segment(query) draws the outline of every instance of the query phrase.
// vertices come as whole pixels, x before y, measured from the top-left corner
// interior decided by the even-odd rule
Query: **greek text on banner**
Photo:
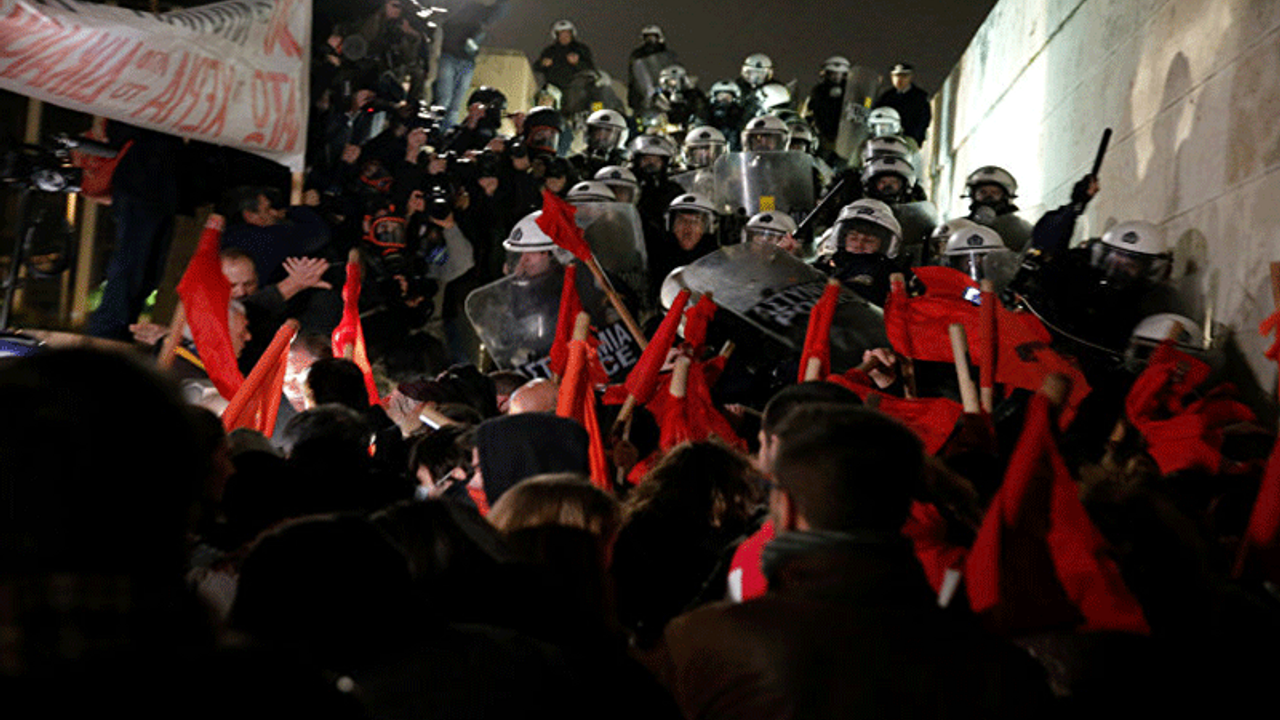
[[[102,5],[64,0],[42,4],[13,0],[0,0],[0,88],[64,107],[184,137],[238,148],[275,160],[295,171],[302,171],[307,125],[310,18],[310,0],[232,0],[158,15]]]

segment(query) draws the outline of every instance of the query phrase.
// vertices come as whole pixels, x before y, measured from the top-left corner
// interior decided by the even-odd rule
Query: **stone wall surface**
[[[1268,263],[1280,260],[1280,98],[1280,3],[1273,0],[1000,0],[934,98],[936,123],[927,147],[929,190],[945,217],[965,214],[964,177],[986,163],[1005,167],[1018,179],[1021,214],[1031,221],[1068,200],[1072,184],[1090,169],[1103,128],[1114,132],[1100,179],[1102,189],[1077,227],[1077,241],[1100,235],[1110,224],[1141,218],[1161,225],[1176,250],[1175,281],[1201,323],[1207,315],[1232,329],[1236,347],[1263,390],[1275,398],[1276,366],[1262,356],[1269,341],[1258,336],[1257,325],[1273,308]]]

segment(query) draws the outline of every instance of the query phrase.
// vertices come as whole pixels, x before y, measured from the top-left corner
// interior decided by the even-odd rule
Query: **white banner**
[[[274,160],[296,171],[302,171],[306,144],[311,0],[232,0],[159,15],[96,4],[59,0],[41,4],[15,0],[0,0],[0,88],[72,109],[192,139],[239,148]]]

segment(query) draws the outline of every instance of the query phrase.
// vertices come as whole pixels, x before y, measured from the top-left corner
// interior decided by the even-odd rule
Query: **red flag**
[[[1176,349],[1171,341],[1164,341],[1150,356],[1146,367],[1130,389],[1125,406],[1126,415],[1146,441],[1148,452],[1165,475],[1190,468],[1200,468],[1214,473],[1247,469],[1246,465],[1226,464],[1221,451],[1224,427],[1235,423],[1251,422],[1257,418],[1249,408],[1231,397],[1233,389],[1229,384],[1220,385],[1190,404],[1184,404],[1184,399],[1208,378],[1211,370],[1206,363]]]
[[[222,273],[219,252],[220,237],[225,224],[222,216],[214,214],[209,216],[201,236],[198,247],[177,287],[177,291],[182,301],[187,323],[191,330],[197,351],[210,379],[224,399],[231,399],[245,379],[238,368],[229,330],[228,317],[230,298],[230,283]]]
[[[812,358],[819,362],[818,378],[826,377],[830,372],[830,330],[837,304],[841,286],[838,280],[832,279],[826,286],[822,295],[811,311],[804,345],[801,355],[797,382],[804,382],[807,378],[807,370]]]
[[[298,330],[298,320],[290,319],[278,329],[273,339],[224,411],[222,417],[224,426],[228,431],[243,427],[250,428],[270,436],[274,430],[286,372],[289,346]]]
[[[544,189],[542,212],[536,221],[539,227],[559,246],[567,250],[584,262],[591,262],[592,253],[583,233],[574,220],[576,208],[550,191]]]
[[[971,608],[1000,630],[1009,633],[1070,625],[1081,631],[1116,631],[1146,634],[1150,631],[1140,606],[1128,590],[1102,536],[1078,499],[1078,490],[1056,446],[1050,422],[1048,397],[1038,393],[1028,405],[1024,428],[1007,467],[1004,482],[993,499],[966,562],[965,573]]]
[[[912,500],[909,517],[900,532],[912,543],[914,552],[924,571],[927,580],[935,592],[941,591],[948,570],[962,568],[968,552],[967,548],[954,545],[947,541],[947,521],[933,504]]]
[[[556,415],[578,421],[587,430],[589,441],[589,462],[592,484],[606,491],[612,490],[608,463],[595,411],[595,397],[590,387],[589,354],[593,351],[586,339],[572,339],[569,345],[565,372],[559,388]]]
[[[343,306],[342,319],[332,332],[331,339],[332,349],[336,357],[348,357],[348,348],[350,348],[349,358],[359,366],[363,374],[370,404],[378,404],[380,400],[367,354],[358,307],[362,281],[360,264],[357,253],[353,251],[349,258],[346,268],[346,279],[342,290]]]
[[[576,265],[571,264],[565,268],[564,279],[556,327],[556,334],[549,354],[549,370],[557,376],[563,377],[568,359],[568,350],[577,314],[582,311],[581,303],[576,287]]]
[[[659,375],[674,341],[685,306],[691,293],[686,289],[681,290],[673,302],[664,319],[643,352],[640,359],[631,370],[625,382],[626,390],[642,404],[646,404],[652,400],[658,387]]]
[[[708,327],[716,312],[717,306],[709,294],[703,294],[695,305],[687,310],[685,314],[684,339],[691,349],[695,359],[700,359],[703,347],[705,346]]]
[[[903,293],[890,293],[884,309],[886,329],[890,341],[897,353],[920,360],[951,363],[953,359],[948,331],[950,323],[964,324],[969,344],[970,357],[981,358],[985,354],[981,346],[982,330],[979,307],[966,298],[979,296],[979,291],[970,277],[956,270],[942,267],[917,267],[913,271],[926,287],[926,293],[918,297],[908,297]],[[997,334],[1000,340],[995,361],[997,382],[1030,390],[1038,390],[1048,375],[1057,373],[1070,377],[1072,389],[1061,417],[1062,426],[1069,424],[1079,403],[1088,395],[1090,388],[1081,371],[1066,358],[1050,348],[1052,336],[1034,316],[996,306]]]
[[[666,451],[684,442],[702,441],[714,436],[730,446],[746,451],[746,444],[737,435],[728,421],[716,408],[711,398],[703,363],[690,361],[688,365],[683,396],[677,396],[669,384],[667,392],[660,394],[647,406],[658,421],[660,429],[659,449]],[[672,383],[680,371],[677,365],[677,373],[672,373]]]
[[[938,454],[954,431],[956,424],[964,413],[962,404],[946,398],[901,398],[883,393],[871,386],[869,379],[864,381],[865,375],[855,368],[843,375],[830,375],[826,381],[842,385],[856,393],[868,404],[874,403],[876,410],[899,420],[916,434],[921,440],[929,454]]]
[[[763,547],[777,535],[772,520],[766,520],[757,531],[740,544],[736,549],[732,558],[727,579],[728,593],[732,600],[740,602],[764,595],[768,587],[768,583],[763,571],[762,563]]]
[[[1237,556],[1233,574],[1237,578],[1246,574],[1257,576],[1275,583],[1280,583],[1280,439],[1279,437],[1269,457],[1263,476]],[[1265,353],[1268,358],[1280,362],[1280,309],[1260,324],[1259,332],[1264,336],[1276,331],[1276,340]]]

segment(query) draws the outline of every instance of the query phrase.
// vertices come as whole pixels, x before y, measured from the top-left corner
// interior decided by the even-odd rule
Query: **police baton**
[[[791,234],[794,236],[800,236],[814,221],[817,215],[832,203],[837,198],[838,194],[850,177],[846,174],[835,184],[819,202],[816,207],[805,216],[798,225],[796,230]]]
[[[1094,161],[1090,175],[1096,179],[1101,167],[1107,151],[1112,134],[1112,128],[1106,128],[1103,132]]]

